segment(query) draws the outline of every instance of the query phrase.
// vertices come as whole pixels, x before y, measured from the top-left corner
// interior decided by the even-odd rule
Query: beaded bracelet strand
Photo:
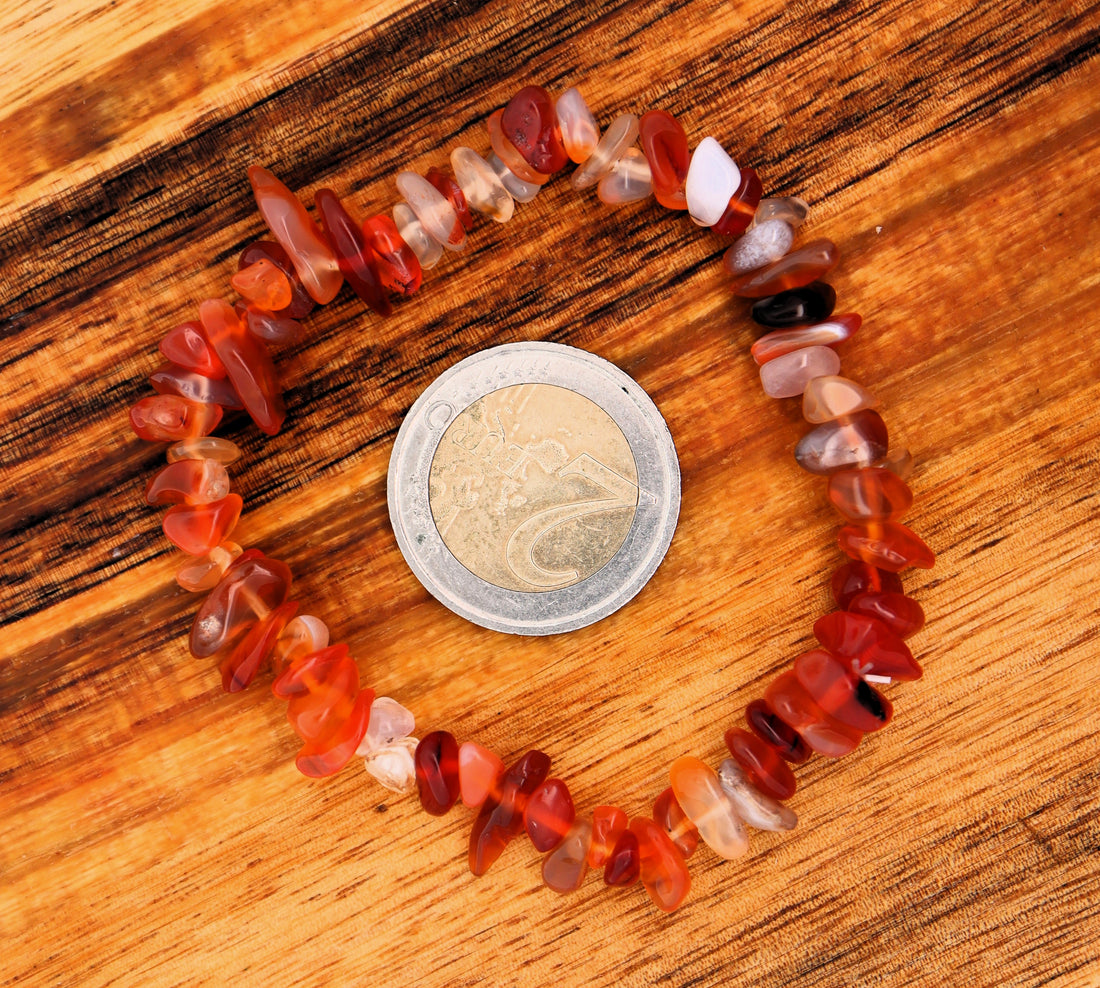
[[[680,122],[662,110],[617,116],[603,135],[580,93],[572,87],[555,101],[540,87],[528,86],[488,119],[489,155],[459,146],[449,156],[453,171],[401,172],[395,181],[403,199],[391,213],[357,222],[330,188],[314,195],[319,228],[296,197],[269,171],[253,165],[248,172],[261,215],[275,237],[246,247],[231,282],[240,300],[209,299],[199,306],[198,319],[173,328],[159,343],[167,363],[149,377],[157,395],[139,400],[129,412],[133,429],[142,439],[169,443],[168,464],[147,483],[147,504],[171,504],[162,522],[166,538],[190,557],[176,577],[189,592],[209,591],[190,629],[191,654],[218,658],[225,691],[242,691],[269,662],[276,696],[287,701],[289,722],[304,741],[295,763],[306,776],[331,776],[358,753],[372,777],[399,794],[416,789],[427,813],[445,815],[459,799],[476,812],[469,845],[469,869],[480,876],[523,829],[543,857],[542,880],[557,893],[579,889],[588,868],[601,868],[608,886],[642,884],[658,907],[670,912],[682,902],[691,884],[686,864],[700,839],[727,860],[748,851],[748,829],[789,830],[798,820],[785,804],[797,785],[791,769],[814,753],[837,759],[891,719],[893,707],[874,686],[922,676],[905,641],[925,623],[921,605],[903,594],[898,572],[909,566],[931,568],[934,554],[900,519],[911,504],[909,453],[891,450],[874,395],[841,375],[835,346],[859,329],[859,315],[832,315],[836,294],[822,279],[839,260],[835,245],[823,238],[789,251],[809,208],[798,198],[764,199],[756,171],[738,167],[715,139],[707,136],[691,153]],[[827,497],[845,521],[837,540],[849,560],[832,575],[832,590],[838,609],[820,618],[812,628],[820,646],[797,657],[744,712],[749,731],[734,726],[724,736],[730,755],[716,770],[692,756],[678,758],[648,817],[607,805],[578,816],[565,782],[549,777],[550,757],[533,749],[508,768],[488,749],[438,730],[414,739],[414,715],[394,700],[362,687],[347,644],[330,644],[328,627],[289,599],[291,573],[283,562],[228,540],[243,507],[225,468],[241,454],[235,444],[212,435],[225,410],[244,409],[264,433],[277,434],[285,415],[268,343],[288,343],[302,334],[301,317],[335,297],[344,281],[379,315],[391,313],[390,294],[411,295],[446,250],[462,250],[476,212],[503,224],[570,160],[579,165],[570,182],[578,190],[596,185],[600,200],[612,205],[654,197],[721,235],[739,237],[723,256],[736,295],[753,300],[751,318],[769,330],[751,347],[765,393],[776,398],[801,396],[804,417],[816,426],[798,442],[794,457],[805,470],[828,477]]]

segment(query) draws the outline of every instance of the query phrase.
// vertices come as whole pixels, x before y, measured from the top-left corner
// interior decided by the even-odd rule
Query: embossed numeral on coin
[[[547,570],[535,561],[532,551],[539,540],[560,526],[588,515],[620,509],[634,509],[637,503],[638,487],[587,453],[582,453],[564,465],[557,473],[558,478],[575,475],[584,477],[604,489],[610,495],[605,498],[589,499],[556,506],[537,513],[518,526],[510,535],[506,548],[506,560],[509,568],[516,577],[534,587],[549,589],[567,585],[578,578],[578,570]]]

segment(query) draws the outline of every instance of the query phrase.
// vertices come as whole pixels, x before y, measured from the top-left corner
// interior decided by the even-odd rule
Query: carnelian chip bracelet
[[[724,859],[747,852],[750,829],[790,830],[798,820],[787,805],[797,786],[791,767],[816,754],[839,758],[892,719],[892,704],[875,686],[922,676],[905,640],[925,623],[920,605],[903,593],[898,571],[933,565],[933,553],[900,519],[911,505],[908,452],[891,450],[875,397],[861,385],[841,376],[836,346],[860,329],[860,315],[833,315],[835,292],[823,279],[839,261],[835,244],[822,238],[790,250],[809,209],[800,198],[763,199],[760,179],[751,168],[739,168],[712,136],[691,151],[681,123],[663,110],[619,115],[603,133],[575,87],[553,100],[541,87],[527,86],[488,119],[488,156],[460,146],[450,154],[453,173],[434,167],[423,177],[406,170],[395,178],[403,199],[391,213],[358,221],[330,188],[318,189],[313,200],[320,225],[270,171],[254,165],[248,171],[260,212],[275,238],[246,247],[230,282],[240,298],[204,300],[195,319],[171,330],[159,344],[166,363],[149,377],[157,395],[139,400],[129,413],[133,429],[142,439],[168,443],[167,464],[146,486],[146,503],[170,506],[162,523],[166,537],[189,557],[176,576],[182,588],[208,594],[195,617],[189,643],[193,656],[217,658],[225,691],[244,690],[267,663],[274,670],[273,693],[288,703],[288,719],[303,741],[296,767],[309,777],[331,776],[358,753],[372,776],[395,793],[416,790],[428,813],[444,815],[459,801],[476,812],[469,845],[469,869],[481,875],[523,831],[543,854],[542,878],[560,894],[579,888],[589,868],[601,869],[609,887],[641,883],[661,910],[675,910],[691,886],[686,863],[701,840]],[[347,644],[330,644],[327,626],[290,599],[291,572],[284,563],[229,540],[243,507],[226,469],[241,453],[232,442],[212,436],[225,410],[244,409],[265,433],[277,434],[285,415],[269,345],[296,340],[312,307],[333,300],[344,282],[376,313],[389,315],[392,295],[411,295],[445,251],[463,250],[476,212],[503,224],[571,160],[574,189],[596,186],[599,199],[613,205],[650,197],[724,236],[738,238],[723,256],[736,295],[753,300],[751,317],[768,330],[750,349],[768,396],[801,397],[804,417],[815,427],[798,442],[794,457],[805,470],[828,477],[827,498],[844,520],[837,543],[849,558],[831,577],[836,610],[818,619],[813,629],[820,646],[799,656],[745,709],[745,726],[725,731],[729,756],[715,769],[691,755],[678,758],[649,815],[634,816],[608,804],[579,814],[564,780],[550,777],[550,757],[532,749],[507,767],[491,750],[437,730],[416,741],[413,715],[399,703],[363,687]]]

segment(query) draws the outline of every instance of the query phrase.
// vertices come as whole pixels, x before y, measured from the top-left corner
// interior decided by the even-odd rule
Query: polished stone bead
[[[161,366],[149,376],[149,383],[158,394],[174,394],[189,400],[205,404],[219,405],[224,409],[243,409],[243,403],[230,382],[224,378],[219,379],[209,378],[180,366],[169,363]]]
[[[592,833],[592,824],[586,818],[575,821],[564,837],[560,838],[553,850],[543,859],[541,871],[544,884],[553,891],[563,894],[578,890],[582,884],[588,869],[587,857],[590,846]]]
[[[364,768],[382,787],[399,795],[406,795],[414,789],[416,781],[415,768],[415,750],[419,743],[415,737],[402,739],[389,746],[372,750],[364,757]]]
[[[443,247],[424,227],[410,206],[403,201],[394,206],[392,211],[393,221],[401,238],[414,252],[421,269],[430,269],[441,259]]]
[[[502,122],[503,110],[497,110],[486,120],[492,151],[490,159],[494,156],[501,162],[505,170],[521,182],[536,187],[536,193],[549,179],[549,174],[541,172],[531,166],[524,157],[505,135]]]
[[[223,464],[213,459],[185,459],[171,463],[156,473],[147,484],[145,492],[146,503],[152,505],[185,503],[190,505],[205,504],[220,500],[229,493],[230,483],[228,472]]]
[[[321,650],[329,644],[330,637],[327,625],[320,619],[311,615],[298,615],[288,623],[276,641],[272,654],[272,668],[277,676],[292,662],[312,652]]]
[[[576,817],[574,804],[566,784],[561,779],[548,779],[532,794],[525,808],[525,827],[533,846],[540,852],[548,851],[557,846],[566,836]]]
[[[469,232],[473,227],[473,218],[463,190],[455,178],[439,167],[433,166],[428,171],[425,176],[428,182],[447,199],[454,210],[465,231]]]
[[[754,783],[761,791],[778,800],[787,800],[795,793],[796,781],[791,770],[776,748],[757,736],[739,728],[731,728],[725,732],[725,741],[730,754],[748,772]]]
[[[458,183],[470,207],[500,223],[507,222],[514,214],[514,200],[496,173],[486,160],[468,147],[460,146],[451,151],[450,160]]]
[[[836,300],[835,290],[825,282],[815,281],[807,285],[781,292],[774,295],[758,299],[751,308],[751,316],[759,324],[770,327],[785,328],[824,321],[832,314]]]
[[[286,601],[252,626],[241,640],[219,664],[223,690],[230,693],[240,692],[249,685],[273,650],[277,640],[287,622],[292,619],[298,607],[297,601]]]
[[[853,560],[842,565],[831,576],[831,588],[834,600],[841,609],[846,609],[851,601],[856,595],[871,591],[878,592],[903,593],[903,588],[900,578],[895,573],[880,569],[858,560]]]
[[[240,269],[230,279],[231,286],[247,301],[269,312],[274,312],[284,309],[291,304],[293,297],[289,280],[283,272],[267,258],[262,258]]]
[[[382,696],[375,699],[372,704],[369,717],[368,726],[357,754],[364,755],[371,750],[388,746],[403,738],[410,737],[415,729],[415,717],[409,710],[393,698]]]
[[[526,86],[513,96],[503,110],[501,124],[505,137],[519,152],[530,166],[538,172],[549,175],[563,169],[569,160],[563,141],[555,110],[554,102],[544,88],[537,86]]]
[[[857,314],[850,313],[834,316],[825,322],[799,328],[773,331],[759,338],[751,347],[751,353],[755,362],[761,365],[793,351],[809,346],[833,346],[851,337],[860,327],[863,319]],[[829,380],[846,380],[836,376]],[[808,419],[812,421],[825,421],[825,419]]]
[[[673,789],[669,786],[655,800],[653,810],[653,820],[663,828],[685,859],[690,858],[698,846],[699,832],[677,801]]]
[[[753,226],[758,226],[766,222],[778,220],[786,223],[793,231],[797,231],[807,219],[809,212],[809,206],[803,199],[796,197],[763,198],[757,207],[754,217]]]
[[[239,495],[231,493],[219,500],[210,503],[178,504],[166,511],[162,524],[163,532],[169,540],[184,552],[193,556],[204,556],[227,538],[237,523],[243,504]]]
[[[509,194],[516,202],[525,203],[532,201],[538,194],[541,189],[539,184],[525,181],[509,168],[506,163],[493,152],[488,156],[488,163]]]
[[[240,556],[243,550],[239,544],[227,539],[204,556],[190,559],[177,571],[176,581],[183,589],[192,592],[200,592],[213,589],[236,558]]]
[[[710,228],[716,233],[727,236],[739,236],[747,230],[751,223],[762,194],[762,184],[755,170],[748,166],[740,168],[740,182],[719,220]]]
[[[935,555],[924,541],[906,526],[895,522],[867,522],[869,523],[845,525],[838,534],[838,543],[842,551],[851,558],[861,560],[879,568],[895,572],[911,567],[926,569],[934,568]]]
[[[796,731],[778,717],[764,699],[756,699],[747,704],[745,712],[746,722],[757,737],[771,745],[785,760],[794,764],[804,763],[810,756],[810,749]]]
[[[416,253],[403,239],[394,221],[387,215],[377,215],[367,219],[363,225],[364,236],[373,252],[375,265],[382,283],[389,291],[409,296],[417,291],[422,281],[422,269]]]
[[[416,785],[415,752],[420,742],[414,737],[407,737],[396,740],[391,744],[370,750],[364,757],[364,769],[385,789],[403,795],[411,792]],[[359,754],[363,747],[360,743]]]
[[[762,364],[759,371],[762,388],[769,397],[778,398],[794,397],[802,394],[807,385],[816,377],[835,374],[840,368],[840,359],[835,351],[825,346],[810,346],[795,350]]]
[[[292,702],[288,718],[304,738],[320,739],[338,730],[342,720],[339,714],[348,709],[359,693],[359,678],[357,666],[349,655],[347,644],[336,644],[306,655],[291,664],[271,685],[275,696]],[[371,693],[362,712],[361,734],[366,728],[370,702],[374,698]],[[347,751],[347,758],[351,757],[358,743],[358,739]]]
[[[453,735],[445,731],[436,731],[430,733],[420,740],[414,755],[415,774],[421,806],[431,815],[440,816],[445,815],[459,798],[460,790],[458,757],[459,747]]]
[[[825,475],[844,469],[868,466],[883,455],[888,447],[888,436],[885,422],[877,411],[865,409],[851,415],[819,425],[801,438],[794,449],[795,459],[802,468],[814,474]]]
[[[642,152],[636,148],[629,148],[615,163],[610,171],[600,179],[597,188],[597,193],[600,200],[609,205],[618,205],[642,200],[651,194],[652,186],[650,168]]]
[[[793,244],[794,234],[791,226],[778,218],[755,225],[735,242],[724,254],[723,263],[728,271],[735,276],[760,268],[784,256]]]
[[[874,463],[875,466],[880,466],[891,471],[905,481],[909,480],[914,468],[914,459],[909,449],[904,447],[890,448],[886,455]]]
[[[661,827],[648,818],[633,818],[628,826],[637,838],[641,881],[652,900],[663,911],[672,912],[680,905],[690,890],[690,875],[683,857]]]
[[[506,771],[500,780],[499,791],[490,793],[482,804],[471,831],[469,854],[469,867],[473,874],[481,876],[502,853],[506,845],[524,829],[524,813],[527,801],[545,780],[550,766],[550,757],[539,751],[533,750],[528,752]]]
[[[600,867],[605,864],[621,834],[627,830],[628,819],[625,813],[617,807],[604,805],[596,808],[593,812],[593,835],[589,853],[588,862],[591,867]]]
[[[484,747],[474,742],[465,742],[459,748],[459,765],[461,794],[464,805],[471,808],[480,807],[489,795],[499,792],[500,781],[504,773],[504,765],[500,758]]]
[[[309,654],[291,663],[274,681],[272,688],[274,695],[288,701],[287,719],[304,742],[296,757],[296,765],[301,773],[311,777],[322,777],[336,773],[348,762],[356,750],[367,727],[374,691],[360,688],[358,669],[345,644],[337,644]]]
[[[744,854],[748,849],[747,833],[743,822],[722,790],[715,772],[700,760],[692,756],[682,756],[673,763],[670,770],[670,782],[677,801],[684,812],[696,827],[702,840],[721,857],[731,859]]]
[[[869,592],[856,595],[850,601],[846,609],[852,613],[874,618],[880,621],[900,638],[907,638],[919,631],[924,626],[925,616],[921,605],[915,600],[900,593],[878,592]]]
[[[663,110],[658,109],[645,112],[639,120],[639,136],[642,151],[650,166],[654,194],[660,204],[670,209],[679,210],[688,209],[684,188],[691,157],[686,133],[678,121],[670,114]]]
[[[343,279],[335,256],[304,207],[288,188],[269,171],[257,165],[251,165],[247,171],[261,215],[278,242],[287,253],[304,287],[314,301],[323,304],[332,300],[340,289]]]
[[[271,436],[278,432],[285,418],[285,410],[272,359],[264,344],[248,333],[231,305],[221,299],[209,299],[199,305],[200,318],[206,335],[226,369],[229,379],[249,414],[261,430]]]
[[[848,660],[848,665],[855,674],[907,681],[919,679],[922,675],[922,670],[903,641],[884,624],[875,618],[846,611],[837,611],[824,615],[814,623],[813,632],[818,641],[830,652]]]
[[[286,278],[291,288],[292,302],[285,308],[274,313],[283,318],[297,320],[308,316],[317,305],[307,291],[296,271],[290,257],[280,244],[273,241],[256,241],[244,248],[238,258],[238,271],[242,270],[263,260],[269,262],[281,271]]]
[[[173,442],[205,436],[216,428],[223,414],[220,406],[197,402],[172,394],[145,397],[139,400],[129,411],[131,428],[138,437],[150,441]]]
[[[402,171],[397,175],[396,186],[430,236],[449,250],[456,251],[464,248],[466,241],[465,231],[454,207],[428,180],[411,171]]]
[[[699,225],[709,227],[720,220],[739,187],[741,180],[740,170],[729,155],[713,137],[706,137],[701,141],[692,154],[685,182],[685,194],[689,215]]]
[[[838,375],[828,375],[819,378],[810,383],[803,395],[803,417],[809,422],[817,424],[835,420],[878,405],[878,401],[871,392],[856,382]]]
[[[732,757],[722,760],[718,770],[719,783],[744,822],[757,830],[784,831],[793,829],[797,824],[797,815],[782,803],[761,792],[755,787],[746,771]]]
[[[861,732],[844,724],[827,714],[806,691],[792,670],[779,675],[768,687],[765,694],[768,702],[782,720],[795,729],[812,749],[825,757],[836,758],[843,756],[856,748],[862,736]]]
[[[746,298],[762,298],[807,285],[822,277],[834,268],[839,259],[839,253],[834,243],[826,239],[817,239],[788,254],[763,268],[745,274],[734,280],[732,287],[734,294]]]
[[[860,469],[839,471],[830,476],[827,488],[827,495],[834,508],[844,517],[852,522],[895,520],[903,516],[912,504],[912,494],[910,488],[897,475],[883,468],[870,467]]]
[[[225,465],[232,463],[241,456],[241,449],[229,440],[210,436],[184,440],[168,448],[166,455],[169,463],[173,463],[187,459],[212,459]]]
[[[384,286],[374,263],[374,253],[368,244],[361,225],[348,212],[333,190],[321,187],[315,194],[314,201],[316,210],[320,217],[326,238],[336,257],[341,272],[356,295],[374,311],[383,316],[388,316],[393,312]]]
[[[604,883],[612,887],[628,887],[638,881],[640,874],[640,848],[638,836],[634,830],[628,829],[624,822],[623,829],[619,831],[612,849],[607,854],[604,864]],[[594,866],[590,858],[589,863]]]
[[[571,87],[559,96],[555,104],[555,111],[560,129],[563,145],[570,159],[575,163],[580,164],[587,160],[595,150],[600,138],[600,131],[596,120],[579,91],[575,87]]]
[[[292,344],[301,339],[304,333],[304,328],[301,322],[291,318],[262,310],[255,307],[237,303],[234,308],[238,316],[251,334],[261,341],[284,345]]]
[[[284,563],[266,556],[258,549],[249,549],[241,554],[230,566],[196,613],[191,629],[189,643],[191,654],[197,658],[206,658],[235,644],[257,618],[262,618],[286,600],[291,586],[291,572]]]
[[[837,720],[863,732],[875,731],[886,725],[892,717],[892,705],[886,698],[851,670],[850,662],[823,649],[815,649],[798,656],[792,667],[801,684],[820,707]]]
[[[225,377],[226,371],[207,340],[199,321],[191,321],[175,327],[160,340],[159,347],[160,351],[170,362],[209,378],[221,379]]]
[[[595,150],[583,164],[573,172],[570,182],[574,189],[581,190],[595,185],[609,171],[615,163],[638,138],[639,130],[638,118],[633,114],[628,113],[617,116],[601,138]]]

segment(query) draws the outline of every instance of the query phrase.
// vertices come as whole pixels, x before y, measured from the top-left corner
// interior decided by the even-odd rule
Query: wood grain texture
[[[1100,141],[1100,9],[1087,2],[811,1],[407,4],[292,0],[278,7],[132,0],[9,5],[0,16],[0,125],[5,147],[0,179],[0,896],[0,985],[461,985],[1100,986],[1098,616],[1100,210],[1094,188]],[[756,835],[749,857],[729,864],[698,851],[689,902],[669,918],[637,890],[614,894],[594,876],[570,898],[544,890],[530,844],[516,842],[482,880],[466,870],[467,811],[436,819],[378,789],[356,763],[328,782],[305,781],[292,767],[296,742],[264,679],[239,697],[222,695],[216,667],[189,658],[184,638],[198,601],[174,585],[175,558],[139,495],[162,453],[130,436],[124,412],[146,389],[160,335],[225,286],[239,249],[262,232],[243,172],[252,160],[268,163],[301,195],[329,183],[364,212],[393,203],[395,172],[441,162],[458,141],[485,149],[484,119],[521,84],[580,85],[605,126],[616,112],[661,105],[681,118],[694,142],[712,132],[761,173],[769,190],[801,194],[814,204],[811,231],[841,245],[840,307],[864,313],[865,329],[841,350],[845,370],[880,394],[893,435],[918,457],[912,524],[940,554],[936,570],[905,579],[931,619],[914,643],[926,677],[891,689],[896,722],[839,763],[817,759],[800,769],[795,833]],[[277,354],[290,414],[282,434],[265,440],[238,418],[223,431],[248,451],[233,477],[248,506],[238,533],[290,563],[300,600],[351,643],[367,682],[413,707],[423,728],[444,727],[513,758],[532,746],[547,751],[584,809],[608,801],[645,813],[676,756],[722,757],[722,732],[810,639],[838,553],[822,483],[799,472],[789,453],[803,430],[795,403],[765,400],[747,349],[755,334],[718,272],[722,243],[651,204],[609,210],[557,179],[508,225],[480,224],[466,253],[448,257],[389,321],[370,316],[346,293],[310,318],[307,341]],[[385,510],[385,466],[399,422],[423,386],[458,359],[485,346],[524,338],[571,342],[612,360],[645,386],[667,419],[681,457],[684,498],[678,535],[654,580],[628,608],[586,630],[542,641],[505,637],[469,625],[430,599],[401,560]]]

